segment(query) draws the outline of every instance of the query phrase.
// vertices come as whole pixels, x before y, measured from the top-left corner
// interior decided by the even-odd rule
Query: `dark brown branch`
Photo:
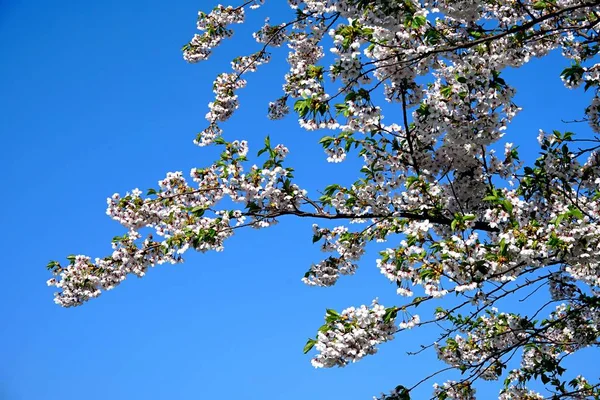
[[[291,215],[300,217],[335,220],[340,219],[368,219],[372,218],[377,219],[400,218],[405,218],[411,220],[423,221],[427,220],[434,224],[450,226],[453,220],[445,217],[407,212],[395,212],[387,214],[366,213],[362,214],[337,213],[333,214],[323,212],[319,213],[309,212],[297,210],[281,210],[269,214],[255,213],[243,213],[246,216],[261,218],[275,218],[280,216]],[[473,224],[473,229],[491,232],[499,232],[499,228],[491,227],[487,222],[478,221]]]

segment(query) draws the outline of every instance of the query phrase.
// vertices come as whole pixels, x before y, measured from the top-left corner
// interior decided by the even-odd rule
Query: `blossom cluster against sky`
[[[300,350],[321,323],[324,309],[366,304],[379,295],[389,305],[402,300],[375,267],[376,251],[365,258],[356,276],[343,279],[330,289],[307,287],[299,281],[310,264],[322,258],[316,246],[312,246],[310,221],[286,220],[270,230],[243,233],[229,241],[224,252],[188,255],[184,265],[156,267],[142,282],[130,278],[121,289],[77,309],[62,309],[52,302],[52,289],[45,287],[47,261],[75,253],[103,256],[110,251],[110,239],[125,232],[105,215],[106,198],[117,192],[154,187],[167,171],[187,171],[213,162],[215,151],[192,145],[195,134],[203,128],[213,79],[237,55],[249,52],[251,26],[259,27],[269,9],[274,23],[291,15],[283,3],[259,11],[206,63],[191,66],[183,61],[180,48],[194,32],[196,11],[213,7],[215,1],[50,2],[9,0],[0,2],[0,75],[1,137],[0,158],[7,191],[0,199],[2,264],[6,283],[0,294],[5,317],[0,329],[0,399],[115,399],[189,399],[217,397],[254,399],[369,398],[383,389],[418,380],[424,371],[432,371],[434,356],[406,358],[405,351],[416,350],[424,332],[408,332],[393,343],[383,344],[378,355],[343,369],[315,370]],[[348,165],[327,164],[316,134],[300,130],[293,118],[273,123],[266,118],[267,104],[278,96],[286,65],[276,61],[249,77],[247,88],[240,91],[241,110],[224,127],[227,139],[248,139],[252,155],[262,146],[262,138],[269,133],[274,143],[286,143],[298,180],[314,191],[328,183],[328,174],[349,182]],[[534,160],[537,129],[588,129],[580,124],[562,125],[561,119],[578,119],[587,101],[580,92],[567,92],[558,76],[567,62],[554,55],[507,74],[506,79],[517,88],[517,102],[524,109],[508,130],[506,139],[520,146],[521,157]]]

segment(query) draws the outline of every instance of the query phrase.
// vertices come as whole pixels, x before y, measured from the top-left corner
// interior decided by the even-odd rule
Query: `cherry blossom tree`
[[[418,382],[403,382],[379,399],[409,400],[414,388],[430,380],[432,385],[444,370],[458,370],[462,378],[434,383],[433,399],[475,399],[478,380],[498,380],[498,399],[600,399],[600,384],[565,369],[564,361],[579,350],[600,345],[600,303],[600,65],[593,62],[599,50],[600,0],[287,0],[296,17],[289,21],[267,22],[255,29],[256,51],[233,59],[230,70],[214,79],[214,98],[206,115],[207,125],[193,142],[200,146],[218,146],[223,152],[214,164],[191,170],[189,180],[180,172],[170,172],[145,194],[138,189],[108,198],[107,214],[126,228],[127,234],[113,238],[111,255],[93,260],[86,255],[70,255],[66,263],[53,261],[47,266],[54,276],[47,284],[56,287],[55,302],[62,307],[78,306],[119,285],[128,275],[144,276],[149,268],[164,263],[181,263],[185,251],[223,251],[225,241],[241,228],[268,228],[285,215],[314,219],[312,238],[328,256],[308,269],[301,281],[310,286],[333,286],[341,276],[354,274],[369,242],[387,243],[375,266],[397,287],[398,305],[373,304],[326,312],[325,322],[303,348],[317,368],[341,367],[375,353],[379,344],[394,339],[401,330],[438,328],[440,338],[421,347],[434,352],[445,366]],[[238,109],[238,91],[246,86],[245,76],[271,60],[271,48],[288,46],[286,82],[265,109],[272,120],[295,114],[302,129],[324,131],[320,138],[327,160],[336,164],[358,156],[363,165],[350,187],[332,183],[315,196],[298,185],[286,160],[288,149],[267,139],[253,155],[246,140],[225,140],[220,125]],[[540,155],[531,165],[521,161],[516,147],[503,140],[506,128],[520,109],[514,101],[515,90],[501,75],[507,67],[518,68],[555,50],[562,52],[566,66],[560,77],[567,88],[594,92],[592,101],[582,112],[578,132],[538,132]],[[209,59],[215,47],[234,34],[233,25],[244,23],[245,14],[264,5],[262,0],[250,0],[235,6],[218,6],[211,11],[198,13],[197,33],[183,48],[183,58],[191,64]],[[532,314],[501,311],[503,299],[545,291],[545,300]],[[418,315],[417,306],[452,295],[453,300],[430,315]],[[384,123],[383,101],[395,106]],[[337,227],[326,227],[318,221],[340,221]],[[154,234],[144,237],[140,231],[150,228]]]

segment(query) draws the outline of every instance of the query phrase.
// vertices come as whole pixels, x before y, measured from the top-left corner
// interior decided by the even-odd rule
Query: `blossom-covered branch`
[[[192,169],[189,182],[181,172],[171,172],[144,196],[139,189],[109,198],[107,213],[128,231],[112,240],[112,254],[95,260],[83,255],[68,256],[66,265],[54,260],[47,265],[54,275],[47,283],[59,289],[54,300],[63,307],[77,306],[118,285],[131,274],[141,277],[154,265],[182,262],[186,250],[223,251],[226,240],[241,228],[267,228],[285,217],[314,218],[312,238],[328,256],[310,266],[301,280],[310,286],[333,286],[341,277],[355,274],[370,242],[387,243],[375,265],[394,286],[398,295],[411,300],[386,307],[378,303],[325,312],[325,324],[307,342],[304,352],[317,351],[311,361],[315,367],[341,367],[376,353],[379,345],[410,329],[440,328],[439,338],[413,354],[432,350],[445,365],[417,382],[402,384],[379,399],[409,400],[416,387],[453,369],[462,377],[434,384],[434,399],[475,399],[478,380],[505,380],[498,390],[499,400],[600,398],[600,386],[579,375],[567,378],[564,360],[583,348],[598,347],[600,335],[600,127],[600,63],[596,63],[599,49],[600,0],[497,1],[493,0],[287,0],[295,15],[275,25],[268,20],[255,30],[256,51],[233,58],[230,71],[216,77],[207,115],[208,126],[194,139],[197,145],[222,147],[221,157],[212,165]],[[286,161],[287,147],[272,144],[268,136],[255,158],[244,140],[227,140],[219,124],[233,117],[240,104],[237,93],[248,84],[243,76],[272,60],[269,47],[289,47],[284,86],[265,107],[269,119],[281,119],[294,112],[302,129],[326,132],[317,136],[328,162],[341,163],[353,156],[363,161],[354,183],[345,186],[332,181],[315,196],[297,181]],[[518,68],[557,49],[567,60],[560,78],[568,89],[592,91],[591,103],[582,110],[580,132],[538,132],[539,156],[535,161],[512,144],[510,122],[521,109],[514,101],[515,91],[502,73],[507,67]],[[230,25],[244,23],[246,10],[265,6],[264,1],[251,0],[237,6],[218,6],[208,13],[200,12],[197,27],[201,31],[183,48],[184,60],[193,63],[209,59],[214,48],[233,35]],[[514,296],[531,301],[547,295],[528,312],[502,309],[504,300]],[[450,293],[460,298],[449,307],[438,307],[428,316],[416,313],[417,306],[443,301]],[[319,226],[320,221],[339,221],[339,226]],[[545,387],[545,394],[529,389],[534,384]]]

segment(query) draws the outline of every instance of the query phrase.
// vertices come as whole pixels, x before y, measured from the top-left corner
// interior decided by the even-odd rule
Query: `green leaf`
[[[246,207],[251,213],[257,212],[261,210],[260,206],[258,204],[254,202],[248,202],[246,206]]]
[[[407,26],[415,28],[418,28],[426,24],[427,21],[425,16],[419,15],[415,16],[411,17],[413,18],[407,18]]]
[[[340,186],[336,184],[332,184],[325,187],[324,191],[325,195],[330,196],[332,196],[334,192],[340,188]]]
[[[325,147],[329,146],[335,139],[334,137],[328,136],[323,136],[319,141],[319,143],[323,145]]]
[[[297,100],[294,106],[294,110],[298,113],[301,118],[305,117],[309,113],[311,109],[310,108],[311,99],[299,99],[301,100]]]
[[[451,227],[452,231],[455,231],[457,229],[458,225],[460,222],[459,220],[455,219],[451,222]]]
[[[329,315],[335,316],[338,317],[340,316],[338,312],[336,310],[332,309],[326,309],[326,313]]]
[[[507,245],[505,240],[504,238],[500,241],[499,246],[499,254],[502,255],[506,255]]]
[[[426,297],[416,296],[413,301],[415,309],[416,308],[421,304],[421,303],[427,299]]]
[[[504,209],[509,213],[511,213],[513,209],[513,207],[512,203],[508,200],[503,200],[501,203]]]
[[[470,30],[469,33],[473,38],[478,39],[482,37],[482,33],[480,31],[474,30]]]
[[[122,236],[117,236],[113,237],[112,241],[113,243],[117,243],[120,242],[126,238],[126,236],[124,235]]]
[[[303,349],[303,353],[306,354],[313,348],[316,343],[316,340],[309,338]]]
[[[440,41],[441,35],[437,30],[433,28],[429,28],[425,33],[425,42],[430,45],[434,45],[438,43]]]
[[[395,388],[397,394],[396,395],[397,400],[411,400],[410,397],[410,393],[408,389],[402,385],[400,385]]]
[[[450,98],[452,95],[452,86],[448,85],[450,86],[445,86],[440,89],[440,94],[446,98]]]
[[[398,308],[396,307],[391,307],[386,309],[386,313],[384,315],[384,322],[387,323],[391,322],[393,320],[397,317]]]
[[[203,216],[206,210],[203,206],[196,206],[192,208],[191,207],[190,211],[192,215],[199,217]]]
[[[584,217],[583,213],[577,208],[572,208],[570,211],[571,216],[572,216],[578,219],[583,219]]]
[[[419,275],[422,280],[424,280],[436,278],[436,272],[430,269],[422,269],[419,271]]]
[[[56,261],[50,261],[47,265],[47,269],[50,270],[54,269],[55,267],[59,265],[60,264]]]
[[[555,225],[557,226],[561,224],[561,223],[564,219],[564,214],[560,214],[562,215],[557,216],[554,222]]]
[[[560,74],[562,78],[572,84],[579,82],[582,78],[583,73],[585,72],[584,68],[580,65],[579,64],[575,64],[571,66],[564,69]]]

